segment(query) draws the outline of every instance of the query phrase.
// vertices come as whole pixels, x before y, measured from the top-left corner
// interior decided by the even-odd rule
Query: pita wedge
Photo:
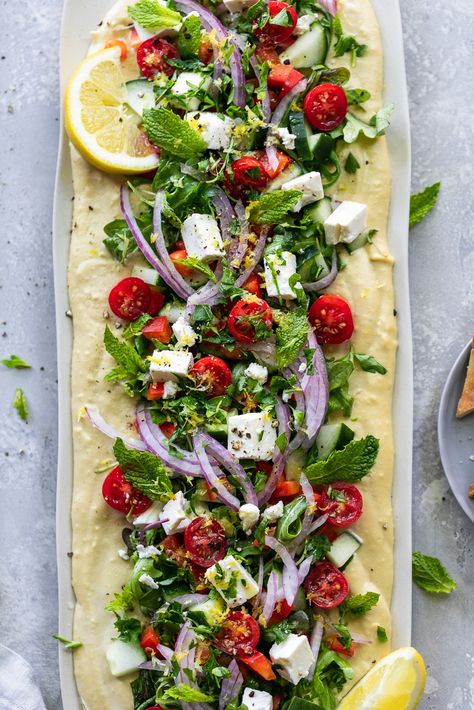
[[[473,412],[474,410],[474,337],[472,341],[470,355],[466,378],[464,384],[461,396],[459,400],[456,412],[456,417],[461,418]]]

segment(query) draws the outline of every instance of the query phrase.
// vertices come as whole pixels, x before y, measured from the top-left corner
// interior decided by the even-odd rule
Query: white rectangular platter
[[[398,0],[372,0],[380,25],[385,52],[385,103],[395,103],[395,113],[387,135],[392,169],[392,198],[388,232],[390,249],[396,261],[394,279],[399,331],[399,344],[393,408],[396,458],[395,463],[393,497],[395,532],[394,585],[392,603],[394,647],[411,644],[411,484],[412,462],[412,350],[408,274],[408,221],[410,186],[410,134],[401,20]],[[70,555],[72,540],[70,509],[73,483],[70,372],[72,345],[72,321],[66,314],[68,310],[67,272],[73,191],[69,147],[61,115],[61,135],[59,148],[53,222],[53,252],[55,283],[57,332],[59,405],[57,508],[57,540],[60,634],[72,639],[74,594],[71,582],[71,564]],[[60,58],[61,102],[69,77],[87,52],[90,34],[111,6],[114,0],[64,0]],[[60,648],[59,660],[63,706],[66,710],[79,710],[82,706],[74,679],[72,654]]]

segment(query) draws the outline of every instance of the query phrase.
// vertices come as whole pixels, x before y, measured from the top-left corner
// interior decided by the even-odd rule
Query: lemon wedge
[[[392,652],[380,660],[352,689],[342,700],[337,710],[414,710],[419,704],[426,683],[426,669],[422,656],[414,648],[404,647]]]
[[[135,62],[120,60],[120,47],[109,47],[88,56],[79,64],[67,87],[65,99],[65,125],[69,138],[85,159],[101,170],[110,173],[141,173],[154,169],[158,164],[159,158],[146,136],[140,129],[140,117],[128,108],[126,101],[125,80],[136,77],[137,71]]]

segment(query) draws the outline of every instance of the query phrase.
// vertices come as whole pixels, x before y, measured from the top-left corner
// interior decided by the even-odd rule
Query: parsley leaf
[[[153,318],[148,314],[143,314],[134,321],[130,323],[128,327],[123,331],[123,337],[128,339],[140,335],[142,330],[145,326]]]
[[[387,373],[387,369],[373,357],[374,356],[354,352],[353,355],[354,358],[360,366],[362,370],[366,371],[370,373],[377,373],[383,375]]]
[[[21,388],[16,388],[15,397],[11,405],[17,410],[18,414],[23,421],[28,422],[28,405],[25,394]]]
[[[133,378],[137,378],[148,369],[145,362],[131,345],[121,341],[113,335],[108,326],[106,326],[104,337],[104,344],[107,351],[116,361],[119,366],[106,375],[105,379],[109,381],[117,379]]]
[[[183,59],[187,59],[196,58],[197,53],[201,43],[202,35],[201,29],[202,30],[200,18],[194,15],[189,15],[184,21],[178,33],[177,42],[180,55]]]
[[[127,7],[130,18],[146,29],[157,30],[169,27],[173,27],[180,23],[182,18],[179,12],[169,8],[164,4],[159,3],[158,0],[140,0],[135,5]]]
[[[57,640],[64,645],[65,649],[69,650],[73,650],[82,646],[83,645],[81,641],[70,640],[66,638],[56,634],[52,634],[52,637]]]
[[[181,683],[174,688],[170,688],[164,693],[164,698],[176,699],[185,702],[212,702],[215,698],[197,689],[193,688],[183,683]]]
[[[306,539],[304,550],[301,556],[302,560],[311,555],[313,559],[313,562],[324,559],[331,548],[331,543],[326,535],[315,535]]]
[[[119,633],[117,638],[122,641],[130,643],[138,643],[140,638],[142,625],[138,619],[134,618],[120,618],[122,617],[116,619],[114,624]]]
[[[206,150],[207,145],[200,135],[195,131],[191,127],[185,120],[180,118],[174,111],[161,107],[145,110],[143,114],[143,124],[145,132],[151,141],[157,146],[182,159],[190,159],[195,157]]]
[[[370,119],[369,124],[363,121],[352,113],[348,112],[346,116],[346,123],[343,129],[343,138],[346,143],[351,144],[357,140],[361,132],[366,137],[370,139],[374,139],[383,134],[390,123],[390,118],[395,106],[391,104],[382,108]]]
[[[121,439],[117,439],[113,448],[115,456],[119,465],[123,471],[125,477],[135,488],[146,495],[153,500],[159,499],[163,496],[169,496],[172,492],[172,488],[167,470],[161,461],[153,454],[147,451],[140,451],[127,449]]]
[[[0,360],[0,363],[8,368],[21,369],[31,368],[31,365],[20,357],[13,354],[7,359]]]
[[[384,627],[378,625],[376,631],[377,635],[377,639],[380,643],[384,643],[388,641],[388,637],[386,631]]]
[[[285,367],[294,361],[300,351],[306,343],[308,332],[307,310],[303,307],[299,307],[293,311],[285,312],[278,324],[276,331],[276,352],[277,366],[281,368]]]
[[[106,605],[105,610],[116,613],[125,611],[129,611],[133,609],[135,601],[135,596],[132,590],[129,585],[124,585],[121,593],[114,593],[114,599]]]
[[[272,192],[262,194],[258,200],[250,202],[246,210],[249,221],[253,224],[274,224],[280,222],[283,217],[296,205],[302,194],[300,190],[277,190]]]
[[[378,602],[381,594],[370,591],[364,594],[350,595],[340,606],[339,608],[341,619],[348,615],[359,616],[364,614],[371,610]]]
[[[103,242],[107,249],[118,262],[123,264],[129,255],[137,251],[138,247],[125,220],[117,219],[107,224],[104,228],[105,235],[107,235]],[[140,218],[136,220],[143,232],[143,226],[144,226]],[[144,233],[147,236],[146,230]]]
[[[434,207],[436,204],[441,184],[440,182],[437,182],[432,185],[427,187],[421,192],[416,194],[412,194],[410,200],[410,207],[409,226],[411,227],[417,224],[425,218]]]
[[[345,171],[350,174],[354,174],[360,167],[360,164],[352,152],[349,152],[346,159],[344,167]]]
[[[413,552],[412,559],[412,568],[413,580],[418,587],[428,592],[448,594],[457,588],[457,584],[450,576],[446,569],[437,558],[428,556],[420,552]]]
[[[309,465],[305,470],[306,475],[311,483],[315,485],[340,481],[355,482],[367,475],[375,462],[379,447],[379,440],[372,435],[368,435],[362,439],[352,441],[341,450],[334,450],[328,458]]]

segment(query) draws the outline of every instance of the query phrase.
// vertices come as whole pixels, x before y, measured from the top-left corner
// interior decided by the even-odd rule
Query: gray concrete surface
[[[2,36],[0,55],[0,195],[0,357],[16,353],[31,361],[33,370],[13,371],[0,368],[0,640],[29,659],[39,677],[48,709],[59,707],[56,642],[49,635],[56,631],[57,610],[54,529],[56,461],[56,374],[50,229],[58,127],[57,51],[61,6],[60,0],[24,0],[21,4],[3,0],[0,5]],[[474,604],[474,529],[451,495],[439,461],[436,436],[436,417],[440,391],[453,360],[474,330],[474,241],[471,208],[474,181],[473,132],[474,3],[470,0],[447,3],[437,0],[401,0],[412,120],[414,190],[441,179],[442,190],[438,209],[411,233],[410,273],[415,354],[414,548],[440,557],[458,582],[458,590],[448,598],[438,598],[414,589],[413,641],[427,660],[429,675],[423,710],[468,710],[474,707],[474,653],[473,632]],[[22,423],[10,406],[16,386],[23,386],[32,412],[28,424]]]

